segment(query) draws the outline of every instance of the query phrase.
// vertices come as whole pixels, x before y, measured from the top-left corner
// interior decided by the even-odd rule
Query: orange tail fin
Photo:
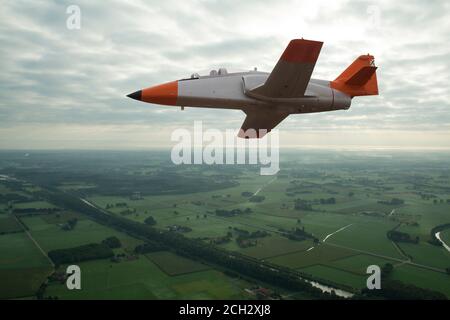
[[[362,55],[355,60],[346,70],[333,81],[329,84],[332,88],[345,93],[352,97],[357,96],[374,95],[378,95],[378,86],[376,72],[377,67],[374,64],[374,57],[370,55]]]

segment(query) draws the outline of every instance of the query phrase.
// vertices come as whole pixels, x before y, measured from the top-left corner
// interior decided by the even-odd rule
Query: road
[[[325,237],[322,241],[324,244],[326,241],[326,240],[335,234],[344,230],[354,224],[350,224],[348,225],[343,227],[339,229],[334,232],[329,234],[326,236]]]
[[[47,259],[53,267],[55,266],[53,262],[48,256],[47,254],[34,238],[32,236],[28,230],[24,227],[24,231],[27,235],[29,238],[41,252]],[[19,224],[23,226],[23,225],[19,219],[18,219],[16,215],[13,215],[16,220]]]
[[[276,176],[268,182],[257,190],[253,195],[254,196],[255,196],[263,189],[269,185],[275,180],[276,180],[277,177]]]
[[[449,252],[450,252],[450,246],[449,246],[442,240],[440,236],[441,232],[437,232],[435,235],[435,236],[442,244],[445,249]]]

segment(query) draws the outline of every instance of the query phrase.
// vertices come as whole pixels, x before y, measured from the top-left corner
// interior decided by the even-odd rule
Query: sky
[[[324,41],[324,45],[314,70],[313,78],[333,80],[359,55],[369,53],[375,55],[380,96],[354,98],[350,110],[315,114],[292,115],[279,126],[281,147],[450,149],[450,3],[446,1],[309,1],[214,0],[156,1],[131,0],[127,1],[37,1],[3,0],[0,17],[0,149],[138,149],[171,147],[175,144],[170,139],[172,131],[179,128],[193,129],[194,120],[202,120],[204,129],[238,129],[246,116],[241,111],[188,108],[183,112],[178,108],[143,103],[126,98],[127,94],[153,85],[187,77],[193,73],[208,74],[210,70],[224,67],[231,71],[257,70],[270,72],[291,39],[301,38]],[[80,29],[67,28],[70,16],[66,8],[75,4],[80,10]]]

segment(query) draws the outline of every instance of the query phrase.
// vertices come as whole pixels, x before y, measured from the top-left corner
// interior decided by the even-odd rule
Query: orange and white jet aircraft
[[[239,133],[239,137],[246,138],[260,138],[276,126],[290,114],[324,112],[350,108],[353,96],[378,95],[378,87],[373,55],[361,55],[343,72],[333,81],[310,79],[322,46],[323,42],[300,39],[293,39],[289,44],[271,73],[255,71],[235,73],[228,73],[226,69],[212,70],[209,76],[201,76],[194,74],[189,78],[175,81],[143,89],[128,95],[128,97],[145,102],[172,106],[191,107],[237,109],[246,112],[246,118]]]

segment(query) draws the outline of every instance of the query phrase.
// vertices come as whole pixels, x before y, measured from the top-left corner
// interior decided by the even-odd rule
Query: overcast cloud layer
[[[140,148],[170,145],[170,131],[179,127],[192,128],[194,120],[203,120],[205,128],[239,128],[244,118],[241,111],[198,109],[187,109],[183,112],[175,108],[140,103],[129,99],[124,95],[144,87],[189,76],[193,72],[208,73],[210,69],[249,70],[254,67],[270,72],[290,39],[301,37],[324,41],[324,46],[312,77],[332,80],[360,54],[372,53],[377,59],[380,96],[355,98],[351,110],[328,113],[290,116],[280,127],[282,145],[358,146],[450,147],[450,44],[450,6],[448,1],[244,1],[237,0],[225,1],[115,1],[28,1],[3,0],[0,16],[0,148]],[[66,8],[73,3],[81,8],[81,30],[68,30]]]

